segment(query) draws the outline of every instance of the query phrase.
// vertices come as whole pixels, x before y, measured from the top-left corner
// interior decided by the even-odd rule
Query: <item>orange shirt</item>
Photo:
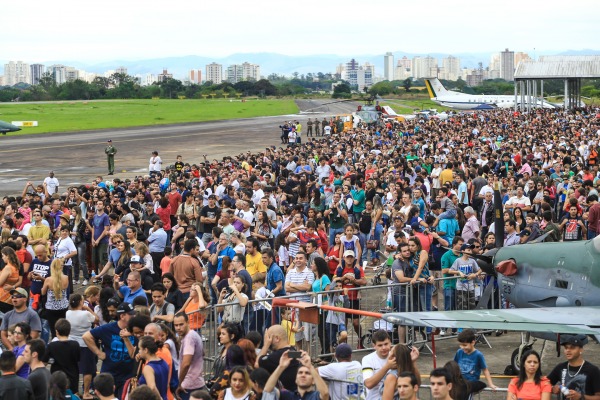
[[[535,400],[540,399],[542,393],[550,393],[552,388],[550,381],[546,377],[542,377],[539,385],[536,385],[535,382],[524,382],[520,390],[517,387],[518,378],[513,378],[510,383],[508,388],[508,392],[515,394],[517,398],[524,400]]]
[[[170,270],[170,263],[172,259],[172,258],[168,256],[164,256],[166,257],[163,257],[160,263],[160,269],[162,273],[162,275],[169,272]]]
[[[173,362],[171,354],[169,350],[163,347],[163,348],[158,349],[157,353],[156,353],[158,357],[164,360],[167,364],[169,368],[168,380],[169,384],[167,388],[167,399],[170,400],[174,400],[173,394],[172,393],[170,387],[172,368],[172,362]]]
[[[9,275],[4,284],[5,285],[9,285],[13,286],[16,285],[19,279],[19,272],[17,268],[11,264],[7,264],[5,268],[10,268],[11,270]],[[10,290],[6,291],[3,287],[0,287],[0,301],[6,303],[12,304],[11,301],[11,297]]]
[[[195,330],[200,329],[203,325],[205,320],[205,316],[203,311],[199,311],[199,301],[194,301],[192,298],[184,310],[188,315],[189,325],[190,329]]]

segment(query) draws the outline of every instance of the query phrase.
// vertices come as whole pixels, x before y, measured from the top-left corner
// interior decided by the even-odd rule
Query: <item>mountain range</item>
[[[54,60],[42,62],[46,66],[54,64],[62,64],[95,73],[101,74],[108,70],[113,70],[122,66],[126,67],[129,75],[139,74],[144,75],[148,73],[157,74],[166,69],[177,79],[183,79],[191,69],[201,69],[204,75],[206,65],[215,62],[223,65],[224,70],[230,65],[246,62],[260,65],[261,75],[265,77],[273,73],[290,76],[295,72],[301,74],[323,72],[335,72],[337,64],[344,64],[353,58],[362,65],[367,62],[375,66],[375,75],[383,75],[383,54],[369,54],[345,56],[331,54],[319,55],[287,55],[265,52],[263,53],[237,53],[221,58],[216,58],[194,55],[133,60],[112,60],[100,63],[86,63],[70,60]],[[477,67],[479,62],[483,63],[484,68],[489,64],[490,58],[494,52],[483,53],[461,53],[452,55],[460,58],[461,67],[473,68]],[[532,57],[544,55],[595,55],[600,54],[599,50],[584,49],[528,54]],[[410,59],[416,56],[431,56],[437,58],[441,66],[441,59],[450,55],[446,53],[408,53],[400,51],[393,52],[396,61],[405,56]],[[0,61],[2,65],[8,61]]]

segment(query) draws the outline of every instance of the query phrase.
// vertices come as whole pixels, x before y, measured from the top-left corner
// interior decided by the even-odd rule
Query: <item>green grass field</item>
[[[8,122],[15,121],[38,121],[38,127],[25,127],[20,131],[9,135],[16,135],[87,130],[182,123],[281,115],[297,113],[298,109],[293,100],[250,100],[246,101],[221,99],[222,100],[126,100],[104,101],[73,101],[19,104],[0,104],[0,120]]]
[[[401,98],[396,100],[394,99],[387,99],[381,104],[392,107],[393,110],[400,114],[412,114],[414,110],[431,109],[431,108],[439,110],[437,111],[449,110],[449,108],[441,106],[425,97],[421,99],[412,99],[410,100]]]

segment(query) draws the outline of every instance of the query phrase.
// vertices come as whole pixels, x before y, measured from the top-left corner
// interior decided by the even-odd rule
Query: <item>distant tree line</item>
[[[0,87],[0,102],[25,101],[82,100],[107,99],[139,99],[160,98],[169,99],[182,98],[197,99],[234,98],[254,96],[263,97],[298,96],[330,93],[335,84],[332,98],[351,98],[358,88],[352,88],[347,81],[341,81],[339,75],[327,73],[315,73],[301,74],[294,72],[291,77],[275,74],[268,75],[267,79],[242,81],[234,84],[227,82],[216,84],[210,81],[199,84],[186,83],[176,79],[169,79],[146,86],[142,86],[137,78],[126,74],[115,73],[108,77],[96,77],[91,83],[79,79],[58,84],[50,73],[44,74],[37,85],[18,84],[12,87]],[[470,87],[460,78],[456,81],[440,80],[448,90],[455,90],[470,94],[514,95],[514,84],[501,79],[485,80],[477,87]],[[426,93],[424,81],[408,78],[404,80],[385,81],[379,82],[362,92],[378,96],[401,95],[408,92],[417,93]],[[600,80],[584,80],[582,84],[582,97],[600,97]],[[544,96],[562,95],[564,90],[563,80],[546,80],[544,84]]]
[[[21,101],[83,100],[106,99],[137,99],[160,98],[170,99],[179,98],[202,99],[247,97],[252,96],[264,97],[269,96],[291,96],[304,95],[322,91],[329,92],[333,83],[338,81],[339,77],[331,74],[315,73],[304,74],[294,73],[291,78],[275,74],[268,75],[267,79],[242,81],[234,84],[227,82],[216,84],[210,81],[199,84],[185,83],[177,79],[169,79],[146,86],[142,86],[137,78],[126,74],[115,73],[108,77],[96,77],[91,83],[79,79],[58,84],[50,73],[42,75],[39,84],[34,85],[20,84],[10,87],[0,87],[0,102]]]

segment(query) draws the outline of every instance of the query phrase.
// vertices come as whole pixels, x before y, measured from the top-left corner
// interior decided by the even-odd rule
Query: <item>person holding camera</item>
[[[246,289],[244,280],[241,277],[237,276],[233,279],[233,285],[223,288],[219,295],[217,311],[220,313],[223,312],[222,322],[229,322],[237,324],[241,327],[245,309],[248,302],[248,296],[244,293]]]

